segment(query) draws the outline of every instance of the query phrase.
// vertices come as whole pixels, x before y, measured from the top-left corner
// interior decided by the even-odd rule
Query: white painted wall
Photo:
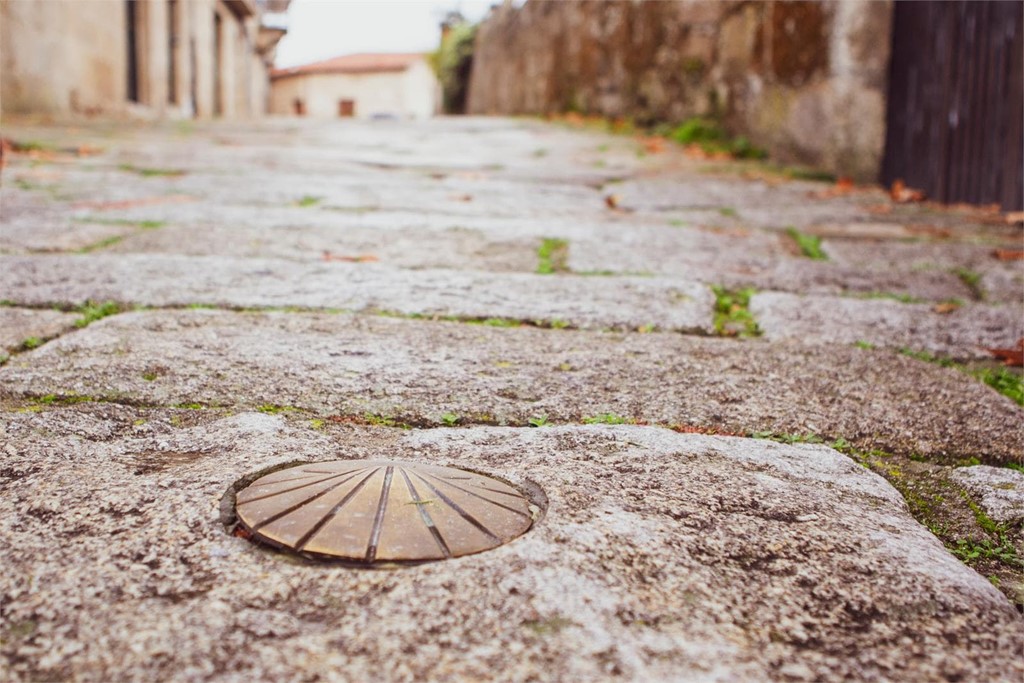
[[[346,99],[355,100],[355,117],[369,118],[375,115],[391,115],[403,118],[428,118],[436,112],[438,84],[432,70],[423,60],[400,72],[393,72],[358,74],[320,74],[298,75],[274,79],[271,88],[271,114],[295,115],[294,102],[296,98],[304,100],[307,116],[315,118],[337,118],[339,114],[339,101]]]

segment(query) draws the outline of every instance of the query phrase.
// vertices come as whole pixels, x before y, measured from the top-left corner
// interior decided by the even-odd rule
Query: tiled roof
[[[294,67],[279,69],[274,69],[271,73],[272,78],[280,78],[298,75],[334,73],[371,73],[404,71],[417,61],[422,60],[424,55],[420,53],[385,53],[381,54],[364,53],[358,54],[346,55]]]

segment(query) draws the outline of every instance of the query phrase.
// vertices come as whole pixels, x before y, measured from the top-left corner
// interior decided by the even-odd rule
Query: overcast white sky
[[[500,0],[293,0],[285,17],[288,32],[278,45],[276,67],[288,67],[350,53],[367,52],[426,52],[437,48],[440,33],[439,24],[449,10],[457,9],[470,21],[475,22],[483,18],[492,4],[500,4]],[[278,15],[271,15],[268,19],[275,23]]]

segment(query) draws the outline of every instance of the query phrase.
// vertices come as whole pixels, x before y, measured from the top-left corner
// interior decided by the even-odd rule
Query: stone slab
[[[200,404],[256,408],[264,404],[299,407],[319,416],[381,414],[415,424],[441,424],[444,413],[453,413],[470,422],[494,422],[525,425],[529,418],[545,415],[553,422],[576,422],[605,412],[652,423],[706,426],[740,434],[767,432],[820,435],[940,460],[978,457],[992,463],[1024,458],[1020,407],[965,374],[881,350],[694,337],[663,333],[646,334],[510,328],[365,316],[291,313],[241,313],[201,310],[135,312],[107,318],[12,360],[0,372],[3,394],[16,399],[70,393],[144,405]]]
[[[75,321],[81,316],[75,314],[49,310],[36,310],[1,306],[0,311],[0,349],[10,352],[20,349],[27,339],[33,338],[43,341],[73,329]]]
[[[937,312],[934,304],[915,304],[883,299],[858,299],[841,297],[809,296],[770,292],[756,294],[751,298],[750,309],[768,340],[799,340],[804,343],[835,345],[847,345],[862,341],[880,347],[895,349],[907,348],[960,359],[989,359],[992,355],[985,349],[1013,347],[1024,334],[1024,321],[1018,307],[969,304],[947,313]]]
[[[993,585],[952,557],[932,535],[910,517],[900,496],[882,479],[826,447],[679,434],[654,428],[593,426],[534,429],[489,428],[420,430],[344,429],[323,433],[277,416],[247,413],[186,428],[174,426],[169,412],[80,405],[4,416],[0,536],[11,553],[0,576],[5,612],[3,651],[12,681],[52,679],[141,680],[463,680],[560,681],[621,679],[650,681],[917,680],[1013,681],[1024,675],[1016,650],[1024,631],[1019,615]],[[547,512],[525,536],[495,550],[437,564],[370,571],[296,561],[227,534],[220,513],[221,498],[236,479],[283,461],[402,457],[423,464],[458,465],[542,487]]]
[[[950,476],[978,497],[980,505],[990,518],[999,523],[1020,523],[1024,516],[1024,473],[1007,468],[979,465],[967,467],[957,468]]]
[[[0,297],[28,304],[109,300],[146,306],[183,306],[201,304],[241,307],[288,306],[360,310],[378,309],[409,314],[553,321],[589,328],[658,326],[676,331],[709,332],[712,328],[713,293],[703,285],[685,281],[650,278],[596,278],[443,270],[401,270],[374,263],[325,263],[305,264],[281,260],[170,256],[104,255],[94,256],[0,257]]]

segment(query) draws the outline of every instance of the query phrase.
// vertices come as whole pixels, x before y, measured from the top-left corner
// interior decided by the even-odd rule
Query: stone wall
[[[269,98],[269,72],[278,35],[263,43],[258,6],[251,0],[134,0],[135,26],[136,98],[133,102],[129,88],[129,14],[126,0],[1,0],[0,5],[0,109],[3,113],[65,115],[88,114],[117,115],[132,112],[149,116],[245,117],[265,114]]]
[[[890,44],[891,2],[752,2],[740,0],[678,0],[671,2],[531,0],[519,8],[508,2],[494,9],[478,29],[468,111],[477,114],[539,114],[572,111],[615,117],[628,116],[640,123],[679,122],[693,116],[717,116],[732,133],[745,135],[782,162],[807,164],[860,179],[876,178],[884,146],[885,102]]]

